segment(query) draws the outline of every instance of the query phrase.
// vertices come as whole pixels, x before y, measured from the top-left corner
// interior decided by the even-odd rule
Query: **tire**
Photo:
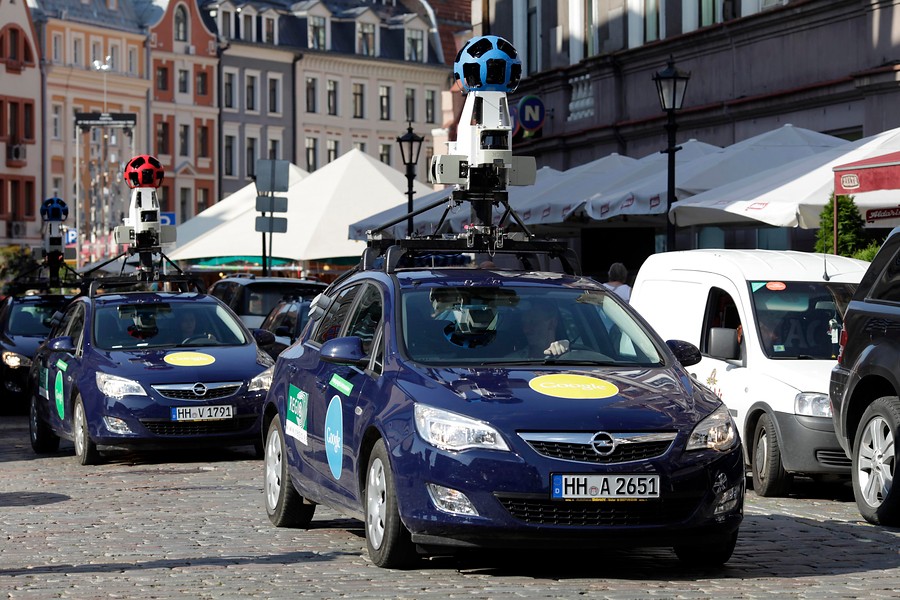
[[[896,472],[898,445],[900,441],[900,399],[896,396],[878,398],[864,411],[857,433],[852,452],[852,482],[854,494],[860,514],[870,523],[887,526],[900,526],[900,490],[892,484]]]
[[[52,430],[48,424],[40,417],[37,404],[38,400],[36,396],[32,393],[30,401],[29,421],[30,439],[33,451],[38,454],[55,452],[59,449],[60,439]]]
[[[753,479],[753,487],[756,494],[763,497],[774,497],[786,495],[792,483],[792,476],[784,470],[781,454],[780,444],[777,432],[771,417],[767,414],[763,414],[760,418],[755,429],[751,460],[751,467]]]
[[[674,547],[675,554],[684,565],[692,567],[714,568],[723,566],[732,556],[738,537],[738,532],[736,531],[717,541],[704,543],[702,544],[680,545]]]
[[[314,516],[316,505],[306,504],[303,499],[297,492],[289,476],[283,429],[277,414],[271,420],[267,431],[264,455],[265,473],[264,490],[266,511],[271,522],[278,527],[307,527]]]
[[[369,556],[376,566],[387,568],[401,568],[409,566],[415,561],[416,551],[409,532],[401,521],[397,503],[394,478],[384,440],[379,439],[374,446],[368,462],[364,491],[366,539]]]
[[[79,394],[76,399],[73,411],[72,425],[76,459],[82,465],[94,465],[100,463],[100,456],[96,445],[90,437],[88,430],[86,415],[82,398]]]

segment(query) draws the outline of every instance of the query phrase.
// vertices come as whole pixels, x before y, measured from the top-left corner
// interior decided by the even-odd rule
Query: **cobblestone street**
[[[900,530],[871,526],[860,519],[848,485],[801,483],[791,499],[765,499],[748,492],[745,518],[735,555],[721,571],[686,571],[668,549],[540,555],[513,553],[490,553],[434,558],[421,562],[418,570],[392,571],[374,567],[366,556],[362,524],[320,506],[310,530],[277,529],[269,523],[262,503],[262,462],[241,451],[171,455],[116,456],[100,467],[80,467],[71,456],[71,444],[64,441],[58,454],[40,458],[30,450],[26,417],[7,417],[0,421],[0,519],[5,537],[0,552],[0,588],[8,598],[449,598],[770,598],[900,598]]]

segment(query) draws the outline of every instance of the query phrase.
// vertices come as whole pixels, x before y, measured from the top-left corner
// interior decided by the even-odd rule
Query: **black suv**
[[[852,461],[853,490],[860,513],[870,523],[894,526],[900,525],[900,486],[891,486],[896,474],[897,444],[900,440],[900,300],[900,227],[896,227],[890,234],[870,265],[846,310],[837,365],[832,371],[829,391],[836,434],[843,448]]]
[[[249,275],[229,277],[215,282],[208,293],[220,299],[238,315],[248,328],[258,328],[275,305],[283,298],[288,295],[310,300],[327,288],[326,284],[314,280],[278,277],[258,277]]]
[[[278,302],[263,322],[259,328],[273,333],[274,341],[270,344],[260,344],[260,348],[267,352],[273,359],[277,359],[279,354],[299,337],[309,318],[310,301],[297,297],[289,296]]]

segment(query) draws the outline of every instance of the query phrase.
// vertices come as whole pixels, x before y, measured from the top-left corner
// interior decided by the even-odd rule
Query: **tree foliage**
[[[3,292],[5,295],[7,286],[12,280],[21,275],[28,273],[37,269],[39,263],[34,256],[32,249],[26,246],[19,246],[17,245],[0,248],[0,283],[3,287]]]
[[[834,252],[833,240],[834,210],[834,203],[837,198],[838,224],[837,255],[851,256],[867,247],[869,243],[864,230],[864,221],[860,214],[852,196],[840,195],[836,197],[833,193],[820,214],[820,226],[816,236],[815,251],[830,253]]]

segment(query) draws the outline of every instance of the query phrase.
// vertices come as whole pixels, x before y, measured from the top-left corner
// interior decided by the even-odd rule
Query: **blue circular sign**
[[[342,420],[342,407],[340,397],[336,394],[331,400],[326,412],[324,436],[326,455],[331,473],[335,479],[339,479],[341,474],[342,468],[343,443],[342,434],[343,429]]]
[[[523,128],[529,131],[534,131],[540,129],[544,122],[546,111],[542,101],[537,96],[526,96],[519,101],[518,106],[518,118]]]

